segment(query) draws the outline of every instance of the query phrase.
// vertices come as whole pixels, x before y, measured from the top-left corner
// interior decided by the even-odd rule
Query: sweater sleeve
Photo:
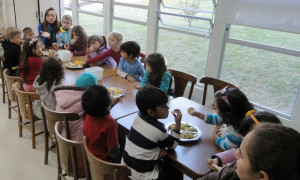
[[[106,57],[109,57],[111,54],[113,50],[110,48],[110,49],[103,53],[93,58],[89,59],[85,62],[90,63],[91,63],[99,61]]]
[[[64,46],[63,42],[63,38],[61,33],[57,34],[56,35],[57,44],[58,44],[60,48],[63,48],[63,44]]]
[[[161,81],[160,88],[160,89],[166,93],[167,94],[170,84],[171,77],[170,73],[166,72],[165,72]]]
[[[232,148],[238,148],[242,141],[242,135],[241,135],[231,126],[229,126],[227,131],[225,137],[220,137],[216,138],[215,142],[217,146],[224,150],[228,150]]]
[[[170,149],[175,149],[178,144],[180,136],[180,133],[178,133],[172,130],[170,135],[166,136],[168,137],[161,141],[158,141],[158,146],[161,147],[166,147]],[[167,131],[166,133],[168,133]]]
[[[69,49],[73,54],[75,56],[85,56],[87,52],[87,42],[86,45],[82,48],[84,49],[76,49],[77,43],[77,41],[74,45],[71,45],[70,44]]]
[[[149,76],[149,72],[146,70],[144,74],[143,78],[139,86],[140,87],[142,87],[150,84]]]
[[[129,74],[125,72],[124,71],[124,66],[123,68],[125,61],[122,57],[120,60],[120,62],[117,70],[117,74],[121,77],[125,79],[127,78],[125,77]]]
[[[222,120],[220,116],[216,114],[211,114],[207,113],[206,115],[205,113],[204,121],[209,124],[215,125],[219,125],[222,124]]]
[[[45,37],[41,36],[41,32],[39,31],[44,31],[44,30],[41,23],[38,25],[38,29],[39,37],[43,42],[44,44],[45,42]]]
[[[117,124],[115,124],[107,129],[107,134],[106,143],[108,148],[108,152],[110,157],[112,161],[112,162],[119,163],[121,159],[121,155],[118,140],[118,135]]]
[[[229,150],[227,150],[223,152],[218,153],[212,156],[212,158],[219,158],[221,161],[221,165],[226,165],[224,164],[230,163],[236,160],[235,156],[235,152],[239,149],[237,148],[233,148]]]

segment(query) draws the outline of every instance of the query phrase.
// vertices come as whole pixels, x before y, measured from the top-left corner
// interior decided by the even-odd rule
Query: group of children
[[[31,27],[23,30],[25,42],[21,39],[21,31],[13,27],[7,29],[2,45],[5,59],[3,65],[4,69],[9,69],[11,76],[20,75],[24,81],[23,86],[24,90],[37,92],[48,108],[61,112],[74,112],[80,114],[80,119],[69,123],[71,139],[81,141],[84,135],[89,139],[88,147],[93,154],[99,158],[108,161],[118,163],[122,162],[131,168],[131,179],[182,179],[182,174],[168,165],[162,160],[167,153],[167,149],[176,147],[180,138],[180,124],[182,116],[179,109],[174,110],[175,125],[169,135],[163,124],[157,121],[168,117],[169,111],[167,94],[171,91],[172,78],[166,66],[164,57],[158,53],[151,54],[146,57],[145,66],[139,61],[138,56],[145,57],[140,51],[140,47],[135,41],[129,41],[122,43],[122,34],[115,31],[111,32],[107,42],[104,36],[93,35],[88,38],[82,26],[74,26],[71,30],[72,18],[68,15],[62,16],[61,27],[54,8],[48,8],[45,13],[45,19],[39,26],[39,38],[35,37]],[[219,166],[231,163],[219,171],[214,171],[200,179],[220,179],[224,178],[239,179],[299,179],[300,168],[299,145],[300,136],[298,132],[283,126],[277,117],[267,112],[255,112],[253,105],[249,102],[245,94],[238,89],[226,87],[216,93],[213,104],[213,108],[217,114],[205,114],[197,111],[191,107],[188,113],[203,120],[207,123],[221,126],[217,128],[214,134],[214,139],[217,146],[226,151],[212,156],[212,159],[207,160],[208,166],[214,170]],[[124,152],[119,150],[117,123],[110,114],[110,109],[122,99],[111,97],[106,88],[101,85],[97,85],[97,77],[92,73],[86,72],[79,76],[74,86],[60,86],[64,76],[64,69],[60,60],[54,57],[48,57],[45,61],[41,58],[43,46],[69,49],[75,56],[88,55],[87,64],[92,63],[99,65],[105,63],[117,68],[117,72],[119,76],[126,79],[130,82],[139,81],[140,85],[134,87],[139,90],[136,96],[136,104],[139,110],[127,137]],[[42,101],[34,101],[34,114],[41,119],[40,107]],[[284,156],[288,156],[286,162],[280,159]],[[276,163],[272,164],[273,158]],[[65,129],[63,133],[65,137]]]

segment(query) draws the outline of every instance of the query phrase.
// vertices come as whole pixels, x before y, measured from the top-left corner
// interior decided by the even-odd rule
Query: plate
[[[125,92],[126,91],[121,88],[115,87],[107,87],[108,91],[112,94],[113,97],[120,97],[124,96]]]
[[[202,132],[195,126],[189,123],[185,122],[181,122],[181,126],[180,130],[181,134],[180,141],[182,142],[186,142],[195,141],[199,140],[202,135]],[[166,130],[167,128],[168,132],[171,132],[171,129],[174,127],[175,123],[168,123],[170,124],[166,125]]]
[[[71,62],[71,61],[66,63],[66,65],[65,63],[66,68],[71,69],[76,69],[74,70],[78,69],[82,69],[86,67],[83,66],[84,62],[82,61],[76,60],[75,62]]]
[[[45,56],[49,56],[50,55],[50,51],[53,53],[52,56],[58,55],[57,54],[55,50],[49,50],[47,51],[42,51],[42,55]]]

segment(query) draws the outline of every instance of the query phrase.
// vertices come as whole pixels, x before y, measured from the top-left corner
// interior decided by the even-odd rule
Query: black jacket
[[[14,43],[9,42],[7,39],[3,39],[5,40],[2,40],[2,46],[4,50],[4,56],[5,60],[3,63],[3,69],[9,69],[11,73],[12,74],[16,72],[18,68],[16,67],[18,67],[21,55],[21,46]]]

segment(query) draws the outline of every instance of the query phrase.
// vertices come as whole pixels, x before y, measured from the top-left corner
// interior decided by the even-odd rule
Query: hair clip
[[[250,116],[255,123],[256,124],[260,124],[258,120],[257,120],[253,114],[256,113],[256,110],[249,110],[245,115],[246,117]]]
[[[34,38],[33,37],[31,41],[29,41],[29,46],[30,46],[35,42],[39,40],[35,38]]]
[[[230,87],[226,86],[221,92],[220,95],[221,93],[221,98],[231,109],[231,106],[228,99],[228,88]]]

